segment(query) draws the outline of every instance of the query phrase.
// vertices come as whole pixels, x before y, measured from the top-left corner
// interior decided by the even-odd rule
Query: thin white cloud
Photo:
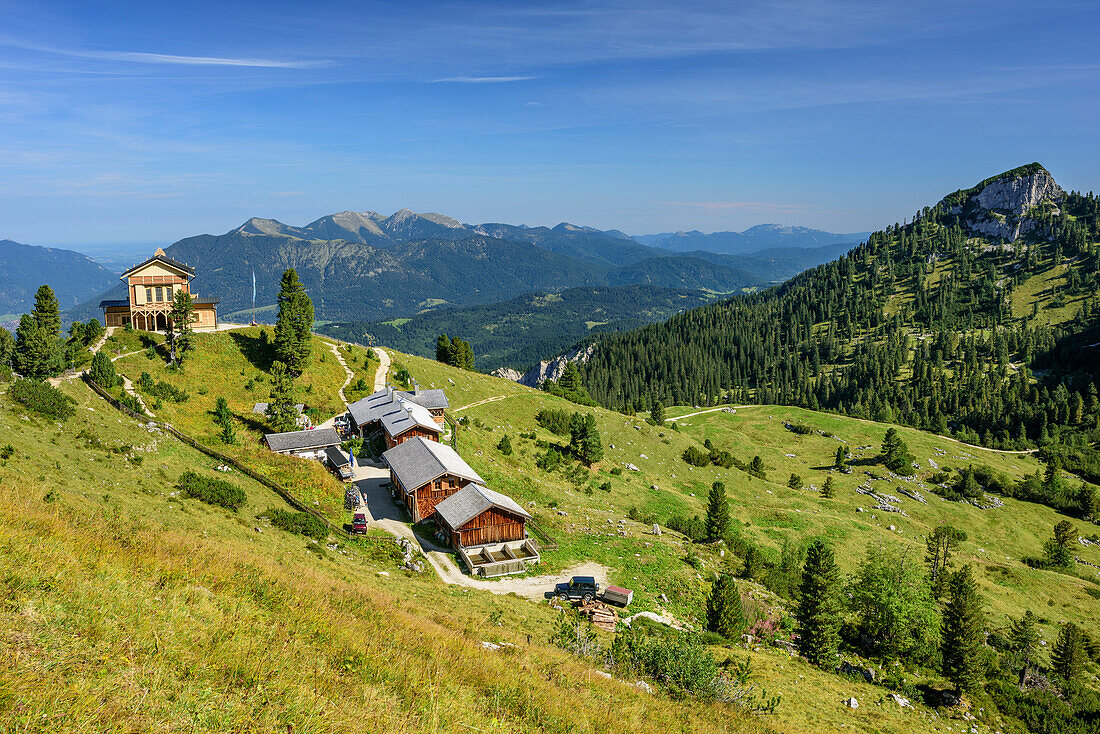
[[[10,39],[0,38],[1,45],[37,52],[68,57],[153,65],[216,66],[289,69],[311,68],[328,65],[332,62],[322,60],[286,60],[262,58],[202,56],[125,51],[103,51],[57,48],[26,43]]]
[[[507,83],[525,81],[538,79],[538,76],[455,76],[431,80],[431,83],[463,83],[472,84],[495,83]]]

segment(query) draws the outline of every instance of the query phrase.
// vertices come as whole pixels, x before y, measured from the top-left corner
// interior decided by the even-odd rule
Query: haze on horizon
[[[299,225],[339,210],[438,211],[467,222],[501,221],[546,226],[566,221],[636,234],[682,230],[739,230],[768,221],[852,233],[903,220],[949,191],[1032,160],[1042,162],[1065,188],[1091,188],[1100,158],[1096,145],[1100,71],[1094,50],[1100,7],[1090,2],[851,2],[845,0],[725,3],[594,0],[570,5],[526,2],[292,3],[84,4],[0,2],[0,236],[32,244],[165,243],[200,232],[222,233],[257,215]]]

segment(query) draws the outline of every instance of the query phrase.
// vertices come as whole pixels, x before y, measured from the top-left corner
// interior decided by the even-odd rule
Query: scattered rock
[[[654,524],[652,528],[652,531],[653,535],[657,536],[661,536],[662,534],[661,528],[658,524]]]
[[[610,680],[612,679],[612,675],[604,671],[599,670],[595,670],[594,673],[599,676],[604,678]]]
[[[912,707],[909,700],[895,693],[887,693],[887,698],[895,702],[899,707],[903,708]]]
[[[859,708],[859,703],[855,697],[851,697],[846,700],[845,704],[848,708],[855,709]]]
[[[652,694],[654,689],[646,682],[642,680],[638,680],[634,685],[641,690],[647,693]]]

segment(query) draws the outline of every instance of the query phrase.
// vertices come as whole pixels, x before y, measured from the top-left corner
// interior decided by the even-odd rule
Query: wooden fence
[[[166,422],[154,420],[146,415],[139,414],[124,405],[91,379],[88,373],[83,373],[82,378],[91,389],[115,408],[127,415],[146,424],[152,423],[184,443],[212,458],[239,471],[273,491],[292,507],[298,511],[307,513],[319,519],[328,527],[331,534],[345,540],[352,539],[348,532],[332,523],[325,517],[301,501],[285,488],[260,474],[233,458],[220,453],[206,446],[177,430]]]

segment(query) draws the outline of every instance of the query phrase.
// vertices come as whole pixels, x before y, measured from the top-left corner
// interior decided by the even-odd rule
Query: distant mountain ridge
[[[40,285],[47,284],[53,289],[62,308],[69,308],[117,283],[117,276],[88,257],[75,251],[22,244],[9,239],[2,239],[0,243],[0,315],[28,312],[33,306],[34,296]]]
[[[854,246],[866,239],[870,232],[845,233],[833,233],[804,227],[773,224],[760,224],[740,232],[726,231],[706,233],[696,230],[634,236],[635,240],[645,245],[678,252],[686,252],[697,250],[726,254],[744,254],[771,248],[812,248],[830,245],[847,244]]]
[[[257,307],[272,307],[282,271],[293,266],[312,296],[318,320],[369,321],[406,316],[440,305],[463,307],[494,303],[536,291],[559,291],[567,288],[634,285],[728,293],[783,279],[832,255],[808,249],[801,257],[722,257],[707,253],[676,253],[644,245],[615,230],[609,232],[564,222],[552,227],[487,223],[472,225],[439,213],[417,213],[404,208],[388,216],[371,211],[345,211],[323,216],[304,226],[294,226],[272,219],[254,217],[222,235],[205,234],[181,239],[165,249],[169,256],[197,268],[196,292],[220,298],[223,316],[251,308],[252,272],[257,276]],[[86,319],[97,312],[98,298],[69,313],[69,318]],[[120,286],[101,297],[126,297]],[[261,310],[259,319],[274,317]]]

